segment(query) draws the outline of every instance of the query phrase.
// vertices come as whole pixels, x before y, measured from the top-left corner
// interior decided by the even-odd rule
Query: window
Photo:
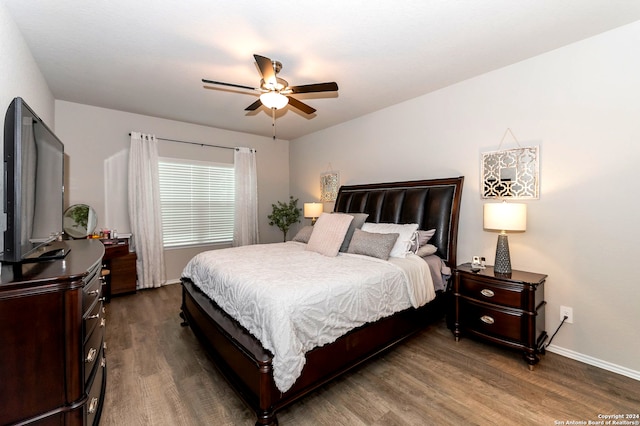
[[[164,247],[180,247],[206,244],[225,243],[233,241],[234,215],[234,165],[198,161],[167,158],[159,158],[160,192],[163,228]]]

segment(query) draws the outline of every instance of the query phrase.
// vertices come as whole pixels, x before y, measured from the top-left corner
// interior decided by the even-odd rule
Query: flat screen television
[[[19,97],[12,101],[6,112],[4,131],[4,194],[3,246],[0,260],[4,262],[18,263],[58,257],[65,254],[58,244],[50,244],[63,233],[64,159],[64,145],[29,106]]]

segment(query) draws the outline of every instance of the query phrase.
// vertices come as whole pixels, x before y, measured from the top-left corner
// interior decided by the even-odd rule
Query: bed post
[[[277,426],[278,422],[273,405],[271,389],[273,385],[272,370],[270,363],[259,362],[259,386],[260,390],[259,395],[259,410],[256,410],[257,421],[256,422],[256,426]]]

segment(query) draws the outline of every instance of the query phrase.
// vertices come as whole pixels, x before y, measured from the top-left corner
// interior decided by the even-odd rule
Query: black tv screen
[[[7,262],[22,262],[45,254],[47,245],[61,235],[63,230],[64,158],[64,145],[46,125],[21,98],[15,98],[10,104],[5,117],[4,138],[4,207],[6,222],[3,241],[4,245],[0,260]]]

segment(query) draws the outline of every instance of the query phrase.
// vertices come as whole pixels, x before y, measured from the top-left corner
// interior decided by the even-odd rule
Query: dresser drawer
[[[103,304],[102,301],[98,300],[94,304],[89,311],[85,312],[83,319],[83,335],[86,340],[90,336],[94,329],[98,326],[104,327],[105,323]]]
[[[95,375],[88,391],[88,397],[85,406],[85,416],[86,420],[85,425],[94,425],[98,415],[101,412],[104,399],[104,390],[106,367],[106,359],[105,359],[102,351],[100,351],[99,356],[100,361],[96,371]]]
[[[100,279],[98,273],[92,277],[92,279],[84,286],[82,295],[83,309],[83,313],[86,313],[87,311],[97,299],[101,297],[102,291],[102,283]]]
[[[104,327],[97,326],[93,331],[83,347],[83,361],[85,382],[87,382],[93,373],[94,367],[102,356],[103,343],[104,339]]]
[[[462,310],[461,321],[464,328],[473,330],[480,333],[510,340],[517,342],[523,339],[523,335],[525,315],[523,312],[514,310],[492,308],[482,304],[475,303],[471,301],[462,299],[460,302]]]
[[[498,283],[466,276],[460,278],[460,286],[459,290],[460,294],[466,297],[487,302],[514,308],[521,309],[526,306],[525,301],[525,296],[524,287],[520,286],[509,286]]]

